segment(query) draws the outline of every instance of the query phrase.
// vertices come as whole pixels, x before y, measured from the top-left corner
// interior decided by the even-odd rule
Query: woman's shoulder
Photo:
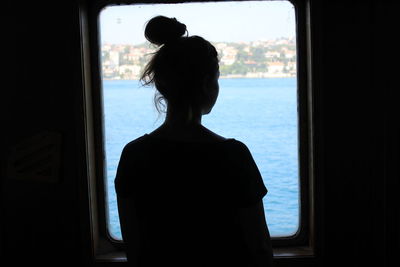
[[[122,151],[123,154],[128,154],[132,152],[133,151],[138,151],[145,150],[147,146],[146,144],[147,142],[146,134],[141,136],[127,143],[124,147]]]
[[[229,137],[224,137],[212,132],[206,136],[202,138],[187,139],[185,138],[179,139],[181,138],[172,138],[167,136],[148,134],[147,133],[133,140],[126,144],[123,150],[125,151],[145,149],[152,145],[159,144],[160,142],[165,143],[173,142],[174,143],[181,143],[206,144],[225,144],[233,149],[244,151],[248,151],[248,148],[245,143],[237,139]]]
[[[147,141],[160,142],[174,142],[191,144],[217,144],[224,143],[229,144],[240,147],[245,146],[243,142],[239,141],[235,138],[225,137],[212,131],[207,128],[200,126],[200,128],[190,129],[191,128],[182,130],[164,127],[160,127],[154,131],[148,134],[146,134],[141,138],[147,139]]]
[[[144,155],[150,155],[156,151],[160,151],[171,150],[176,151],[181,148],[199,152],[203,150],[207,150],[213,153],[223,153],[226,155],[226,159],[240,159],[244,157],[248,158],[251,154],[244,142],[236,139],[222,136],[210,131],[209,133],[201,138],[188,139],[184,138],[178,138],[176,139],[170,136],[147,134],[147,133],[131,141],[125,145],[122,152],[122,156],[130,159],[140,157],[142,160],[147,157]]]

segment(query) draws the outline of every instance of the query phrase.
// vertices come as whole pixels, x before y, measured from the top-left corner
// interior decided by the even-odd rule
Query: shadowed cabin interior
[[[0,101],[2,124],[0,144],[1,149],[0,254],[2,264],[9,267],[19,262],[63,264],[91,266],[127,266],[120,244],[111,243],[104,231],[104,211],[101,207],[101,190],[95,180],[98,173],[99,156],[97,152],[102,143],[95,137],[102,119],[94,115],[100,99],[96,90],[97,76],[95,32],[96,13],[105,5],[119,2],[102,0],[48,1],[5,1],[1,6],[2,74],[3,80]],[[297,243],[275,242],[275,266],[396,266],[400,237],[399,204],[399,132],[398,67],[400,60],[395,40],[397,31],[399,4],[392,1],[368,0],[364,1],[293,0],[298,13],[297,25],[301,40],[299,49],[304,65],[298,75],[311,90],[307,100],[312,104],[312,145],[313,179],[308,192],[312,197],[307,204],[312,206],[308,215],[307,235]]]

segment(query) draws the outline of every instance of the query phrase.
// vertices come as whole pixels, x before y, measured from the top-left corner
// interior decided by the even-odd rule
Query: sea
[[[235,78],[235,79],[219,79],[220,90],[218,99],[211,113],[202,117],[202,124],[206,127],[222,136],[239,140],[246,144],[253,156],[263,178],[264,183],[268,189],[268,193],[263,200],[266,218],[271,237],[291,236],[296,233],[299,227],[299,173],[298,140],[298,107],[296,78]],[[132,140],[152,131],[162,124],[165,115],[157,113],[154,103],[155,88],[147,86],[142,86],[138,80],[103,80],[103,99],[106,163],[106,181],[107,213],[108,229],[111,236],[116,239],[121,239],[121,233],[114,187],[114,181],[119,158],[124,145]]]

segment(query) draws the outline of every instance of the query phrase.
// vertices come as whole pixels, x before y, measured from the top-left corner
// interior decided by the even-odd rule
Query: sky
[[[198,35],[212,42],[244,42],[275,39],[282,37],[295,37],[295,14],[294,9],[291,3],[286,1],[241,1],[239,2],[222,2],[171,4],[163,4],[151,5],[147,4],[135,5],[109,6],[102,10],[100,14],[100,33],[101,43],[118,44],[139,44],[145,42],[144,33],[145,23],[153,17],[157,15],[163,15],[169,17],[174,17],[179,21],[186,24],[189,35]]]

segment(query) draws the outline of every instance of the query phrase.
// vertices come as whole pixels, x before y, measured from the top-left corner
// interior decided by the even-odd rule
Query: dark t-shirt
[[[115,181],[116,192],[119,198],[132,198],[135,205],[134,209],[139,221],[141,235],[140,248],[137,253],[140,266],[248,266],[250,259],[245,246],[238,221],[238,209],[259,202],[267,192],[258,169],[247,147],[239,141],[233,139],[211,142],[189,142],[160,139],[148,135],[144,135],[126,145],[121,156]],[[128,261],[130,247],[128,243]]]

